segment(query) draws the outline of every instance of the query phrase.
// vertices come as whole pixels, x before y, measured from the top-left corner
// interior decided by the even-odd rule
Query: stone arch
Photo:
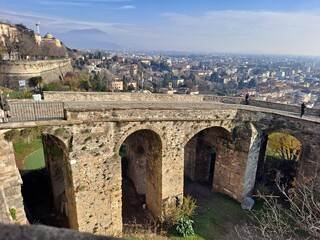
[[[145,202],[146,206],[154,216],[160,218],[161,216],[162,200],[162,142],[160,136],[156,132],[149,129],[138,129],[140,130],[130,131],[121,144],[125,144],[127,164],[122,163],[122,170],[125,175],[131,179],[134,184],[137,193],[141,195],[145,195]],[[139,208],[143,208],[140,204]],[[124,169],[126,165],[128,167],[125,169]],[[127,206],[123,206],[124,209]]]
[[[145,124],[143,125],[139,123],[133,123],[132,126],[131,126],[121,135],[117,141],[116,145],[115,146],[115,152],[118,153],[119,153],[120,149],[122,145],[128,137],[129,136],[134,133],[140,130],[149,130],[153,132],[159,136],[159,139],[161,135],[158,129],[152,125],[148,124]]]
[[[74,189],[70,161],[68,152],[68,148],[62,140],[57,137],[53,135],[47,134],[43,134],[42,138],[45,158],[46,165],[50,180],[51,184],[53,203],[56,209],[61,215],[65,216],[66,224],[67,225],[63,227],[68,227],[74,229],[78,229],[78,224],[76,206]]]
[[[264,132],[264,137],[262,140],[262,145],[259,158],[258,169],[256,178],[256,182],[261,184],[274,185],[274,180],[280,178],[282,175],[286,180],[286,185],[290,183],[293,179],[294,176],[296,180],[300,177],[298,173],[300,168],[303,163],[303,153],[305,146],[302,140],[302,136],[293,131],[289,129],[269,129]],[[293,150],[296,152],[289,153],[295,159],[287,159],[288,161],[281,162],[281,160],[277,161],[272,161],[273,157],[271,156],[267,157],[267,152],[268,148],[272,148],[270,144],[277,144],[277,140],[274,136],[274,134],[278,134],[276,136],[278,138],[292,138],[290,139],[299,145],[293,147],[297,148]],[[270,168],[269,165],[273,162],[274,171],[269,171],[264,168]],[[282,146],[287,142],[280,142],[284,140],[281,140],[278,143]],[[265,165],[268,159],[269,164]],[[277,156],[273,159],[276,160]]]
[[[225,162],[227,158],[232,158],[233,152],[231,151],[234,147],[233,139],[231,133],[226,129],[222,127],[218,126],[213,126],[202,130],[195,134],[184,146],[184,163],[185,175],[190,178],[194,181],[207,182],[213,182],[212,186],[211,186],[213,190],[221,191],[223,187],[221,184],[228,169],[225,168]],[[211,165],[211,154],[214,149],[216,154],[215,158],[214,169]],[[209,179],[210,175],[214,176],[214,179]],[[211,168],[214,172],[212,174],[210,171]]]
[[[231,135],[232,130],[234,127],[235,126],[228,125],[224,125],[222,121],[214,121],[216,122],[211,122],[208,126],[204,126],[206,127],[200,125],[200,126],[193,129],[192,130],[192,131],[186,133],[185,136],[182,141],[182,146],[185,146],[195,135],[204,130],[210,128],[216,127],[220,127],[224,129],[230,133]]]

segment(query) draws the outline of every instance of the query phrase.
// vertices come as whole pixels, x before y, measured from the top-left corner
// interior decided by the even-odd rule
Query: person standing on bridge
[[[245,98],[245,105],[249,105],[249,93],[246,93]]]
[[[300,117],[302,117],[303,116],[305,112],[306,106],[304,102],[302,102],[301,107],[301,112]]]
[[[9,118],[11,117],[10,112],[10,108],[9,104],[5,95],[4,95],[2,90],[0,90],[0,107],[4,112],[4,114],[5,118]]]

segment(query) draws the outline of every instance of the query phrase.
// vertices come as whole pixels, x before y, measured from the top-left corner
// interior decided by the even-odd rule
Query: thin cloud
[[[39,1],[38,3],[40,4],[54,6],[79,6],[77,7],[86,6],[90,6],[96,4],[102,4],[115,3],[120,2],[118,3],[129,2],[133,1],[131,0],[78,0],[72,1],[74,0],[61,1],[57,1]]]
[[[230,10],[226,11],[213,11],[205,13],[200,16],[194,16],[182,14],[170,13],[161,14],[164,18],[164,24],[155,29],[152,34],[157,34],[157,32],[167,32],[166,37],[170,36],[170,43],[167,47],[181,49],[182,47],[202,50],[209,49],[216,51],[267,53],[283,53],[320,55],[320,46],[317,44],[320,40],[320,17],[319,12],[283,12],[261,11],[239,11]]]
[[[41,23],[40,28],[45,30],[45,32],[64,32],[75,29],[96,28],[100,29],[109,33],[118,34],[122,34],[130,32],[135,30],[130,30],[135,28],[133,24],[127,23],[123,23],[111,22],[113,23],[90,21],[80,21],[53,16],[44,16],[36,14],[29,13],[9,12],[8,11],[4,12],[0,10],[1,20],[5,20],[9,19],[14,23],[12,24],[18,23],[22,23],[31,28],[35,28],[35,23],[39,22]]]
[[[97,2],[132,2],[132,0],[76,0],[74,1],[89,2],[94,2],[92,3]]]
[[[90,4],[87,2],[80,2],[64,1],[53,1],[55,2],[47,1],[41,1],[40,3],[44,5],[55,6],[79,6],[77,7],[82,6],[87,6]]]
[[[237,11],[233,10],[219,11],[210,11],[197,16],[173,13],[162,13],[160,21],[154,22],[146,21],[142,24],[121,23],[97,21],[84,21],[74,20],[67,17],[40,15],[29,13],[25,13],[11,12],[0,10],[0,14],[1,18],[8,19],[35,28],[35,23],[39,21],[41,22],[42,29],[47,29],[51,32],[59,32],[68,31],[73,29],[96,28],[100,29],[104,31],[121,45],[128,47],[140,45],[151,50],[205,51],[218,52],[274,53],[283,54],[316,55],[320,55],[320,23],[320,16],[319,12],[304,11],[290,12],[256,11]],[[135,9],[135,5],[126,5],[112,9],[116,10],[124,10]]]
[[[132,5],[125,5],[127,6],[122,6],[116,9],[125,10],[135,9],[136,7]]]
[[[217,11],[205,13],[201,16],[193,16],[180,14],[170,13],[163,14],[165,20],[161,24],[140,26],[135,32],[130,32],[131,35],[123,39],[131,39],[127,44],[134,43],[141,43],[146,49],[155,50],[203,51],[220,52],[266,53],[309,55],[320,55],[320,47],[318,43],[320,40],[320,26],[316,23],[320,22],[320,15],[316,12],[302,12],[286,13],[266,11],[257,12],[241,11]]]

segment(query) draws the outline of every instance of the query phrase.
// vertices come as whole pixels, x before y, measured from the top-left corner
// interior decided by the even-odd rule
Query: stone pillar
[[[182,145],[183,139],[184,134],[181,134],[181,132],[185,132],[189,129],[188,125],[183,126],[182,123],[169,122],[165,122],[164,125],[166,130],[162,137],[163,146],[162,157],[162,218],[165,218],[166,214],[173,210],[178,203],[182,203],[183,199],[184,173],[184,165],[185,154],[186,148]],[[194,161],[195,159],[190,158],[189,160]]]
[[[115,143],[113,133],[114,123],[106,123],[104,124],[89,124],[73,126],[72,131],[72,141],[67,139],[69,143],[68,161],[70,162],[70,181],[68,181],[69,189],[74,190],[75,202],[74,206],[79,231],[104,235],[112,235],[121,236],[122,232],[122,196],[121,185],[122,181],[121,172],[121,158],[114,150]],[[68,198],[68,188],[66,194]],[[72,150],[69,149],[72,145]]]
[[[251,134],[250,145],[247,162],[244,179],[243,196],[243,197],[250,196],[252,193],[255,183],[257,169],[259,157],[261,141],[261,135],[258,131],[253,124],[250,124],[251,128]]]
[[[21,187],[22,181],[18,169],[16,165],[15,160],[12,143],[6,140],[4,136],[4,131],[0,135],[0,222],[13,222],[21,224],[25,224],[28,223],[25,213],[23,204],[23,200],[21,192]],[[8,217],[10,210],[11,208],[11,213]]]

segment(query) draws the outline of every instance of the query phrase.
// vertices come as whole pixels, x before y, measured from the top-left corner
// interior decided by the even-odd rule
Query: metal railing
[[[32,121],[53,120],[65,119],[64,112],[64,103],[62,102],[44,102],[38,101],[40,102],[11,102],[10,105],[10,111],[11,117],[8,122],[23,122]]]

